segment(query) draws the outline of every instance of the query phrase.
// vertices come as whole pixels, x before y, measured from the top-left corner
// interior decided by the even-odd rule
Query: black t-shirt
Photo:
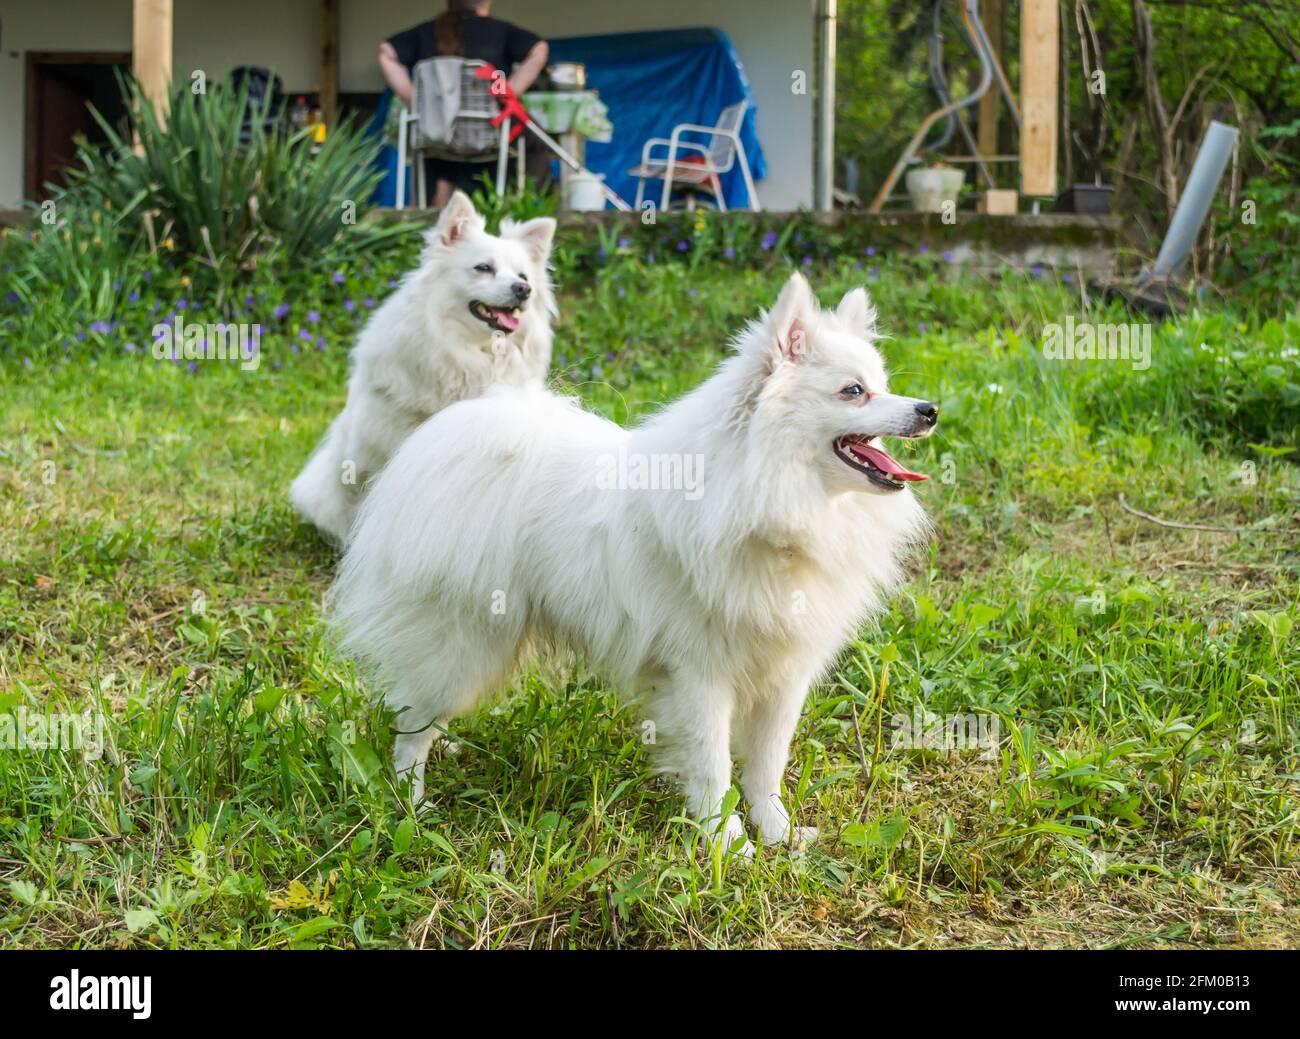
[[[540,40],[539,36],[508,22],[491,17],[466,14],[463,23],[463,57],[487,62],[499,70],[509,73],[513,65],[522,61]],[[417,62],[440,55],[437,46],[435,23],[430,20],[388,38],[400,61],[410,70]]]

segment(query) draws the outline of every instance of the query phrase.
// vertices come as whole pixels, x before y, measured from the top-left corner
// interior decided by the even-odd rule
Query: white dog
[[[421,262],[369,320],[355,349],[347,402],[306,467],[292,483],[290,498],[301,515],[335,543],[344,544],[369,480],[381,470],[397,447],[424,421],[452,402],[479,395],[493,383],[540,383],[548,369],[552,340],[550,322],[556,311],[547,266],[556,221],[543,217],[519,224],[503,220],[500,237],[490,236],[468,197],[457,191],[428,235]]]
[[[627,431],[539,388],[494,388],[479,399],[453,405],[423,425],[399,450],[368,495],[332,594],[344,645],[374,667],[398,716],[397,773],[410,773],[418,800],[436,723],[467,712],[508,679],[528,648],[546,643],[576,647],[638,701],[654,728],[658,767],[678,775],[691,812],[716,826],[727,847],[745,834],[739,817],[720,818],[735,753],[744,763],[741,788],[764,843],[808,840],[816,830],[793,829],[779,791],[794,729],[809,688],[899,578],[907,548],[925,535],[928,521],[905,482],[924,479],[885,454],[878,436],[926,437],[938,418],[934,404],[889,393],[875,339],[875,315],[863,288],[850,291],[834,311],[823,311],[798,273],[786,284],[771,312],[739,336],[736,351],[707,382],[642,425]],[[697,487],[683,486],[691,469],[704,476]]]

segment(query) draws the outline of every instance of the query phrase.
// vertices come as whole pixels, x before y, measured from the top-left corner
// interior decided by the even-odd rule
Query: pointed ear
[[[818,305],[806,280],[801,273],[795,272],[787,281],[767,318],[767,328],[775,359],[779,361],[797,362],[806,355],[810,346],[810,330],[818,311]]]
[[[843,326],[855,335],[864,336],[874,335],[876,331],[876,311],[867,294],[865,288],[860,287],[847,292],[838,306],[836,313],[838,319]]]
[[[502,220],[502,237],[517,239],[524,245],[533,261],[544,266],[550,253],[557,224],[552,217],[539,217],[522,223],[516,223],[511,220]]]
[[[484,219],[477,213],[472,202],[464,192],[457,190],[443,209],[435,226],[429,236],[429,244],[449,247],[461,240],[472,231],[485,229]]]

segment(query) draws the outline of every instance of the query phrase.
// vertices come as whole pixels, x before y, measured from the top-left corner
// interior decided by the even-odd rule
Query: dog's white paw
[[[433,754],[441,758],[457,757],[461,752],[462,747],[460,743],[444,737],[436,738],[431,749]]]
[[[742,821],[738,815],[732,813],[722,825],[702,837],[701,844],[702,849],[720,849],[724,858],[732,858],[751,862],[756,857],[756,846],[748,838]]]
[[[759,832],[761,842],[766,846],[785,845],[792,848],[799,848],[816,841],[819,832],[817,827],[791,827],[788,811],[778,802],[752,807],[749,817],[751,823]]]

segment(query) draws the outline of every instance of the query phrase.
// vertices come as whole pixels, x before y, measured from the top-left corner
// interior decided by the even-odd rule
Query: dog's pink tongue
[[[520,321],[518,316],[504,309],[500,309],[496,311],[496,316],[500,324],[508,330],[513,331],[519,327]]]
[[[914,472],[907,469],[881,449],[858,442],[851,445],[853,452],[879,469],[898,479],[912,481],[919,481],[928,480],[928,475]]]

